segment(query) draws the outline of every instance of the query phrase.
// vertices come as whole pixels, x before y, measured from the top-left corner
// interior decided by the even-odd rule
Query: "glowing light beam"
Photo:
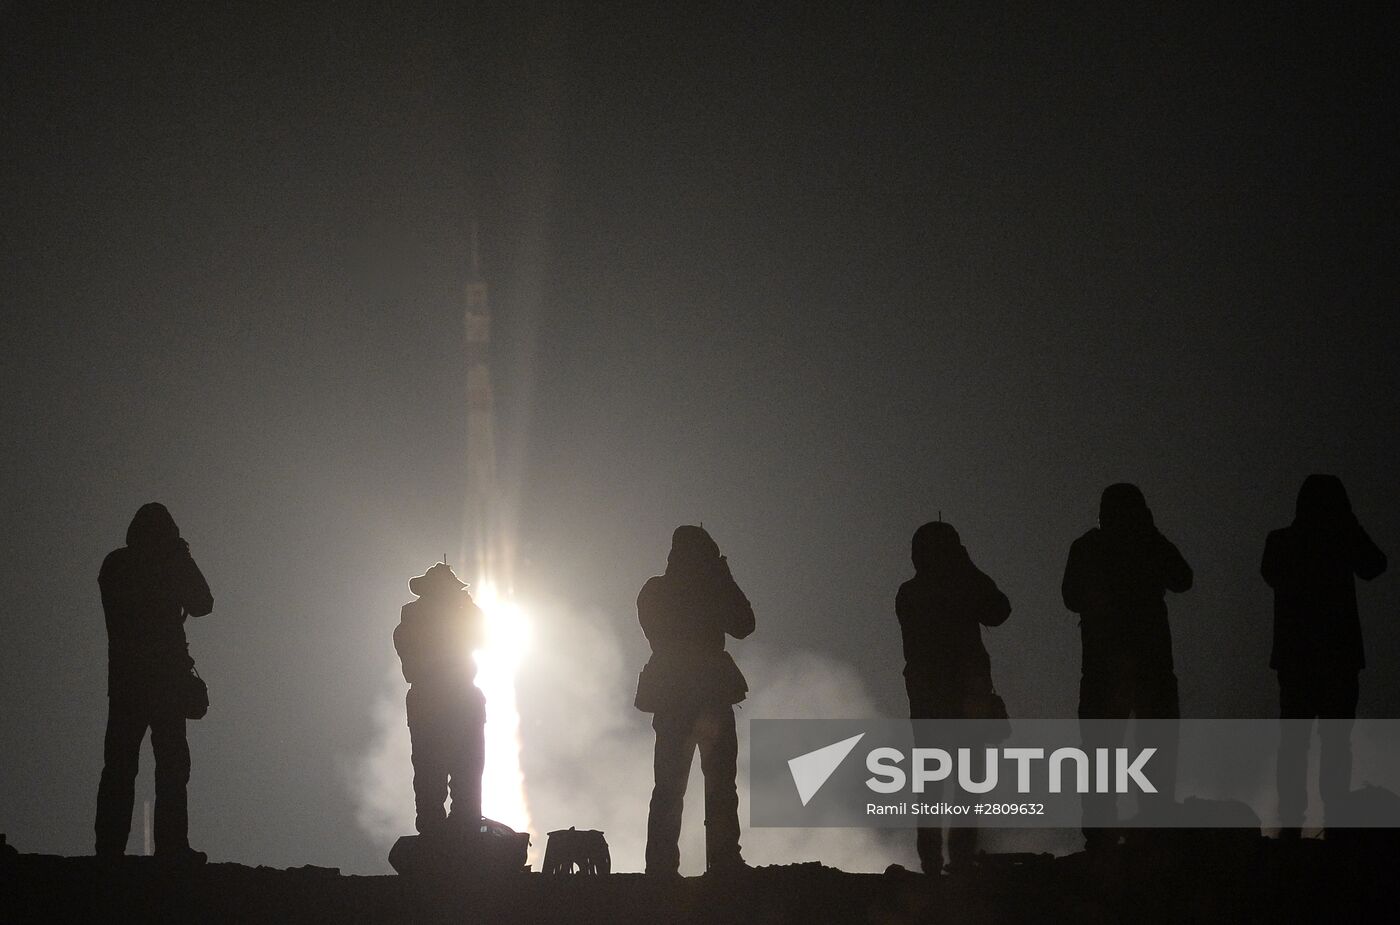
[[[485,731],[486,757],[483,779],[483,814],[521,831],[530,831],[530,819],[521,762],[520,716],[518,711],[515,680],[517,671],[530,646],[531,630],[527,614],[510,596],[501,593],[490,579],[480,579],[472,589],[473,598],[485,615],[484,645],[473,653],[477,668],[477,685],[485,695],[487,720]]]

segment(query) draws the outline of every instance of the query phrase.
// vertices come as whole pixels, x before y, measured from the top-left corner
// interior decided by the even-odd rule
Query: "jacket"
[[[1268,534],[1261,564],[1261,575],[1274,592],[1274,623],[1270,667],[1282,671],[1356,671],[1366,666],[1355,588],[1355,576],[1370,581],[1384,572],[1388,560],[1356,520],[1341,482],[1332,476],[1313,475],[1306,480],[1299,495],[1294,523]]]
[[[127,532],[127,545],[108,553],[101,566],[98,579],[108,638],[109,667],[108,696],[168,685],[187,673],[193,662],[189,656],[184,624],[187,617],[201,617],[213,611],[213,601],[209,586],[164,506],[152,503],[141,507]]]
[[[434,590],[402,607],[400,622],[393,634],[395,648],[400,658],[403,677],[411,686],[447,691],[464,690],[474,684],[476,665],[471,654],[482,645],[484,632],[484,615],[465,590]]]
[[[1072,543],[1062,581],[1062,598],[1067,609],[1080,615],[1083,673],[1087,675],[1171,673],[1174,669],[1165,593],[1190,590],[1194,573],[1177,548],[1157,530],[1140,492],[1133,485],[1114,485],[1105,491],[1100,514],[1100,526],[1088,531]]]
[[[638,709],[650,713],[679,712],[740,703],[749,689],[745,678],[725,648],[725,635],[744,639],[756,627],[753,609],[721,558],[713,569],[691,572],[668,569],[667,574],[648,579],[637,599],[638,619],[653,652],[639,678],[635,704]]]

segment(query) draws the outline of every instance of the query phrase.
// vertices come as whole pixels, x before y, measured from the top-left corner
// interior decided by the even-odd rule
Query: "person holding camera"
[[[649,810],[645,868],[648,875],[677,876],[683,800],[694,752],[699,749],[705,785],[706,871],[729,872],[745,868],[740,849],[737,788],[737,737],[733,706],[744,699],[749,686],[732,658],[725,650],[725,635],[744,639],[756,627],[752,607],[732,576],[726,559],[704,527],[685,525],[675,529],[665,574],[648,579],[637,599],[638,618],[653,653],[640,675],[634,706],[652,714],[656,737],[654,759],[655,783]]]
[[[1141,747],[1149,739],[1158,750],[1156,761],[1158,793],[1142,800],[1142,814],[1150,816],[1169,812],[1175,800],[1177,721],[1180,715],[1178,682],[1174,666],[1165,592],[1184,593],[1193,586],[1194,572],[1175,545],[1162,534],[1139,486],[1120,482],[1103,489],[1097,525],[1072,543],[1060,588],[1066,609],[1080,616],[1082,660],[1078,711],[1087,747],[1118,747],[1123,744],[1130,716],[1136,720],[1135,742]],[[1117,845],[1115,794],[1090,793],[1083,796],[1086,849],[1095,852]]]
[[[428,838],[475,834],[482,820],[482,780],[485,762],[485,697],[475,684],[476,664],[471,653],[483,644],[485,616],[473,600],[467,587],[444,561],[408,581],[415,600],[404,605],[393,638],[405,681],[410,684],[405,703],[411,742],[417,831]],[[451,796],[450,816],[444,805]]]
[[[1386,571],[1387,558],[1358,522],[1344,485],[1335,475],[1309,474],[1297,495],[1295,520],[1267,536],[1260,573],[1274,592],[1273,644],[1270,665],[1278,674],[1282,728],[1276,770],[1282,840],[1300,839],[1307,803],[1308,754],[1312,721],[1317,718],[1321,743],[1319,790],[1326,810],[1329,801],[1334,808],[1350,794],[1352,769],[1350,737],[1359,699],[1359,671],[1366,665],[1354,578],[1370,581]]]
[[[155,761],[154,843],[157,858],[174,863],[204,863],[206,854],[191,849],[188,839],[187,786],[191,767],[185,720],[202,716],[207,706],[207,691],[194,673],[184,630],[185,618],[208,615],[214,606],[210,589],[169,511],[160,503],[143,504],[128,527],[125,545],[106,556],[98,578],[109,642],[108,675],[109,712],[104,744],[104,764],[98,792],[95,828],[97,857],[108,860],[122,857],[129,836],[140,747],[149,728]]]
[[[912,720],[945,719],[983,721],[963,726],[970,739],[957,745],[971,748],[976,776],[983,773],[984,746],[1004,740],[1010,731],[1005,704],[994,688],[989,657],[981,629],[1003,625],[1012,612],[1008,598],[972,560],[955,527],[940,520],[919,526],[911,540],[911,557],[916,574],[898,588],[895,605],[906,662],[904,676]],[[923,873],[936,876],[944,868],[941,824],[917,828],[916,846]],[[976,827],[953,826],[948,833],[949,870],[967,869],[973,862],[978,833]],[[915,742],[921,746],[928,729],[915,722]],[[954,789],[954,799],[962,800],[966,795]]]

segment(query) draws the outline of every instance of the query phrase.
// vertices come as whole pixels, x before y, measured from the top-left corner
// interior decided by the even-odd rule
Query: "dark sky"
[[[1267,661],[1270,600],[1256,570],[1265,532],[1286,522],[1304,474],[1337,472],[1381,548],[1400,551],[1400,449],[1395,31],[1389,22],[1282,3],[1192,11],[1144,4],[1012,12],[934,4],[825,11],[782,5],[456,9],[297,4],[291,9],[5,3],[3,15],[2,407],[5,611],[0,656],[0,829],[24,850],[88,852],[105,708],[105,641],[95,574],[140,502],[167,503],[214,587],[216,612],[188,630],[215,707],[194,727],[193,840],[219,859],[382,870],[385,849],[359,830],[345,769],[366,747],[406,580],[460,540],[465,443],[462,299],[470,215],[479,219],[495,306],[503,465],[518,508],[522,588],[609,619],[641,667],[634,594],[662,566],[671,527],[703,519],[759,612],[754,646],[809,649],[851,666],[885,713],[905,708],[892,603],[913,529],[941,510],[1014,603],[1012,621],[988,635],[997,683],[1014,715],[1073,715],[1079,636],[1057,593],[1067,545],[1094,522],[1100,489],[1114,480],[1141,484],[1161,526],[1196,567],[1197,588],[1170,603],[1186,714],[1267,716],[1276,699]],[[1360,591],[1371,666],[1362,679],[1362,714],[1400,716],[1400,590],[1391,575]]]

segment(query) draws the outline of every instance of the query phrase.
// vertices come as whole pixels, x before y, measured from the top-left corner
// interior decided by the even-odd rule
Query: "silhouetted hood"
[[[927,523],[916,530],[911,543],[911,556],[916,572],[926,572],[940,565],[969,559],[966,551],[955,528],[950,524],[940,521]]]
[[[457,592],[463,591],[469,586],[460,580],[446,563],[436,563],[427,570],[424,574],[410,579],[409,586],[411,593],[420,597],[440,591]]]
[[[1156,531],[1153,517],[1142,492],[1136,485],[1129,483],[1116,483],[1106,488],[1102,494],[1099,513],[1099,526],[1108,533],[1145,533]]]
[[[672,545],[668,558],[666,573],[671,574],[696,570],[719,559],[720,553],[718,545],[703,527],[691,525],[681,525],[673,532]]]
[[[1301,526],[1314,527],[1343,527],[1352,520],[1353,514],[1348,494],[1339,478],[1329,474],[1310,474],[1304,481],[1297,496],[1295,523]]]
[[[163,504],[152,502],[143,505],[135,514],[126,532],[126,546],[131,547],[143,547],[148,548],[171,544],[180,538],[179,529],[168,510]]]

